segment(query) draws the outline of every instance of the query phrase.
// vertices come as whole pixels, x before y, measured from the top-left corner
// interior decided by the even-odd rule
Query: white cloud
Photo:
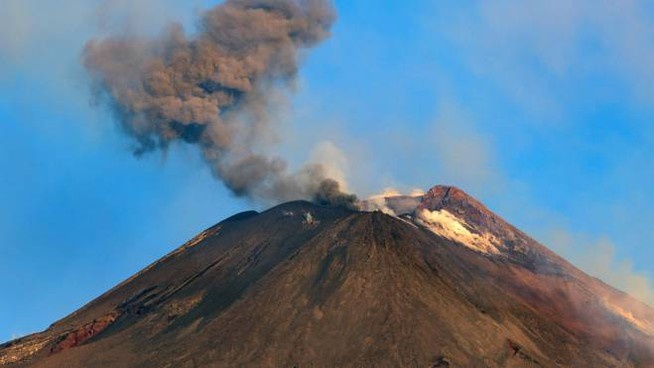
[[[122,0],[71,0],[51,1],[29,0],[1,0],[0,5],[0,74],[11,74],[15,68],[28,72],[39,67],[69,63],[78,63],[80,50],[88,39],[100,33],[115,32],[126,29],[142,32],[159,32],[164,25],[171,21],[178,21],[194,27],[194,16],[206,0],[165,0],[161,1],[149,0],[132,1]]]
[[[478,192],[487,191],[496,188],[500,181],[499,168],[496,161],[493,144],[487,136],[477,129],[477,124],[455,103],[440,103],[441,108],[433,127],[432,139],[427,143],[432,146],[434,153],[434,160],[441,167],[444,177],[450,182]]]
[[[9,62],[22,52],[23,44],[22,40],[27,39],[30,35],[30,31],[32,28],[31,20],[28,11],[21,0],[8,0],[0,5],[0,63],[4,60],[4,62]],[[1,63],[0,67],[4,66]]]
[[[309,162],[322,165],[322,166],[327,177],[337,181],[340,185],[342,190],[347,191],[349,190],[346,178],[348,169],[348,160],[344,152],[331,141],[321,141],[313,149],[311,153]]]
[[[438,22],[438,26],[434,31],[444,34],[460,49],[463,61],[477,77],[490,79],[515,102],[535,115],[546,115],[552,122],[560,115],[566,92],[565,85],[581,80],[603,80],[613,78],[624,83],[628,90],[649,102],[654,98],[654,31],[654,10],[649,2],[642,0],[611,1],[607,0],[554,0],[550,1],[528,0],[500,0],[496,1],[478,1],[470,6],[452,8],[448,6],[436,14],[447,13],[448,19],[444,22]]]
[[[593,239],[586,235],[573,233],[563,229],[557,229],[550,232],[546,238],[545,243],[587,273],[588,273],[654,307],[654,289],[648,275],[635,269],[630,261],[617,259],[615,252],[617,248],[612,241],[606,238]]]

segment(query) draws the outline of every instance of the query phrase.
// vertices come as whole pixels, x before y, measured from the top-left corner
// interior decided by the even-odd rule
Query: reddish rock
[[[51,354],[55,354],[64,350],[72,348],[80,345],[98,334],[115,322],[118,317],[118,313],[113,312],[97,320],[95,320],[90,323],[86,324],[79,328],[69,332],[61,336],[59,341],[55,345],[51,347],[50,352]]]

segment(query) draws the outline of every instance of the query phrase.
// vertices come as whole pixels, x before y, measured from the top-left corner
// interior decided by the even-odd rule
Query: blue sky
[[[644,1],[507,1],[340,1],[335,1],[339,16],[332,38],[307,54],[295,94],[278,121],[280,141],[276,149],[297,166],[326,140],[343,152],[342,167],[351,189],[364,196],[391,187],[407,190],[443,183],[457,185],[484,201],[490,208],[587,271],[653,304],[654,300],[650,279],[654,274],[653,226],[654,148],[654,9]],[[106,110],[91,105],[87,82],[79,61],[80,49],[88,38],[128,26],[153,33],[169,20],[179,19],[191,28],[195,13],[209,2],[201,1],[103,1],[66,0],[55,4],[33,0],[10,0],[0,3],[0,170],[0,276],[4,281],[0,309],[0,340],[41,330],[221,219],[256,205],[233,198],[213,179],[192,147],[176,146],[165,157],[155,154],[136,160],[129,152],[129,140],[120,134]]]

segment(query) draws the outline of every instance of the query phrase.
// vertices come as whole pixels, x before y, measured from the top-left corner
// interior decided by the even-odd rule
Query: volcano
[[[243,212],[220,222],[87,305],[41,332],[0,345],[0,365],[15,367],[459,367],[654,367],[654,309],[586,274],[512,226],[456,187],[436,186],[423,195],[382,197],[360,203],[362,211],[316,205],[302,201],[286,203],[261,213]]]

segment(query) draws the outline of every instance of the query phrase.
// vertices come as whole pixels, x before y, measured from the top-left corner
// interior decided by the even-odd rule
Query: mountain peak
[[[362,206],[365,210],[380,210],[390,215],[401,216],[440,235],[457,242],[471,249],[484,253],[502,254],[506,256],[510,256],[520,253],[520,259],[533,259],[539,256],[524,257],[525,253],[537,250],[542,250],[535,242],[520,232],[476,199],[457,187],[444,185],[436,185],[423,194],[414,196],[394,195],[373,198]]]
[[[483,204],[459,188],[452,186],[437,185],[433,187],[422,196],[421,203],[419,207],[433,211],[446,209],[451,212],[478,226],[482,226],[488,230],[495,230],[497,223],[505,222],[492,212]]]
[[[428,190],[425,195],[436,198],[446,199],[450,196],[461,197],[466,197],[472,199],[472,197],[459,188],[455,186],[447,185],[435,185]]]
[[[654,310],[580,271],[491,212],[484,205],[454,186],[435,186],[423,195],[382,197],[362,202],[370,211],[354,211],[299,201],[286,203],[260,213],[245,212],[222,221],[43,332],[0,345],[0,366],[43,367],[119,367],[344,366],[522,367],[527,366],[621,367],[654,366]]]
[[[423,196],[423,203],[428,203],[435,206],[440,205],[444,207],[451,203],[467,203],[485,211],[489,212],[483,204],[470,195],[465,192],[461,189],[455,186],[437,185],[429,189]]]

